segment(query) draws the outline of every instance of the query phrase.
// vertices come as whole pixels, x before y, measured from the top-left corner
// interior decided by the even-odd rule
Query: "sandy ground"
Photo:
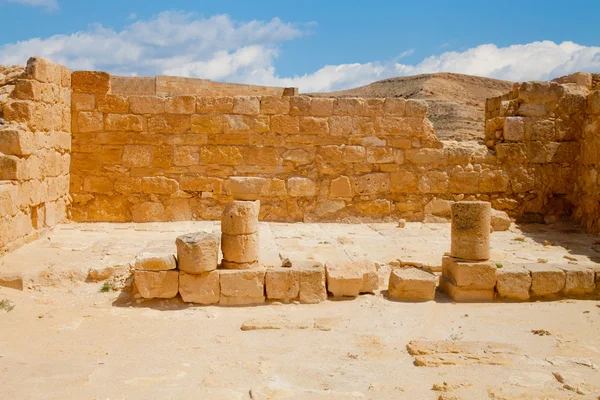
[[[481,399],[599,399],[600,391],[600,300],[564,300],[555,302],[454,304],[439,294],[434,302],[408,303],[388,301],[381,292],[351,300],[330,300],[317,305],[277,304],[241,308],[199,307],[172,300],[138,302],[119,292],[99,293],[100,283],[84,283],[85,268],[127,259],[144,249],[168,246],[179,233],[197,229],[218,229],[218,224],[208,222],[163,224],[72,224],[60,226],[49,236],[0,259],[0,271],[22,271],[29,275],[29,289],[23,292],[0,287],[0,353],[0,399],[139,399],[158,398],[245,399],[436,399],[440,398]],[[295,257],[369,258],[382,264],[399,259],[431,263],[449,248],[449,224],[409,224],[402,230],[391,224],[348,225],[326,224],[261,224],[264,260],[278,261],[280,254]],[[530,225],[492,234],[493,255],[497,260],[535,262],[538,258],[584,264],[594,260],[596,238],[571,228]],[[422,356],[411,355],[406,347],[411,342],[424,350]]]

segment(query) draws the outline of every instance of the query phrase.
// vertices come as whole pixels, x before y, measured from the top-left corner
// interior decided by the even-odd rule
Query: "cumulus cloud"
[[[12,3],[16,3],[29,6],[39,7],[43,7],[49,10],[55,10],[59,8],[58,4],[56,0],[6,0],[7,2]]]
[[[572,42],[555,43],[551,41],[544,41],[500,47],[493,44],[484,44],[460,52],[448,51],[428,57],[415,64],[401,63],[405,58],[413,54],[415,50],[395,49],[399,55],[389,60],[325,66],[306,75],[282,76],[275,70],[275,60],[282,51],[282,45],[287,41],[296,39],[305,34],[313,24],[298,25],[284,22],[276,18],[269,21],[238,22],[225,15],[218,15],[208,18],[199,18],[194,14],[179,12],[164,12],[151,19],[135,21],[119,32],[97,25],[71,35],[56,35],[46,38],[38,38],[0,46],[0,64],[24,64],[28,57],[34,55],[45,57],[74,69],[93,69],[109,71],[114,74],[149,76],[161,74],[193,77],[224,81],[256,84],[299,87],[302,92],[341,90],[396,76],[438,72],[452,72],[483,76],[514,81],[545,80],[578,71],[600,72],[600,47],[578,45]],[[22,0],[39,3],[44,0]]]

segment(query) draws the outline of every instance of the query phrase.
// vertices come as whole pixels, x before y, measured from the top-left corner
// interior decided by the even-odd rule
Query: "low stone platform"
[[[0,259],[0,285],[28,290],[46,286],[72,286],[75,282],[110,280],[129,271],[129,265],[139,253],[176,253],[175,238],[183,234],[200,231],[219,231],[219,221],[187,222],[137,224],[77,223],[60,225],[48,236],[32,243]],[[285,259],[295,267],[304,263],[341,264],[351,262],[370,261],[378,264],[379,290],[387,289],[391,269],[403,266],[416,266],[440,272],[444,255],[450,247],[450,228],[448,223],[407,223],[403,229],[392,223],[364,224],[290,224],[261,222],[259,227],[261,237],[260,252],[261,264],[274,274],[264,279],[289,279],[276,274]],[[503,267],[497,269],[496,299],[527,300],[534,293],[533,299],[545,284],[537,279],[545,268],[558,268],[564,276],[564,285],[553,294],[568,297],[588,296],[598,286],[598,262],[600,255],[596,237],[582,232],[570,225],[532,225],[512,226],[509,231],[491,233],[492,260]],[[290,287],[283,288],[270,295],[274,301],[292,301],[300,298],[291,279]],[[523,264],[542,270],[533,272],[529,269],[523,270]],[[269,301],[268,288],[264,296]],[[204,294],[210,299],[211,291]],[[594,278],[594,289],[590,285]]]

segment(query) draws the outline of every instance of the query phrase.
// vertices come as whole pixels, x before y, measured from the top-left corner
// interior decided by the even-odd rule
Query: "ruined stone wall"
[[[28,61],[25,71],[3,87],[4,95],[0,102],[0,254],[38,237],[41,232],[65,220],[69,203],[69,167],[70,163],[71,129],[70,97],[71,71],[61,66],[36,57]]]
[[[561,84],[553,82],[528,82],[514,85],[512,92],[502,97],[488,99],[486,105],[486,145],[494,150],[499,160],[508,165],[507,172],[519,180],[531,190],[523,205],[523,215],[534,221],[544,217],[546,221],[569,218],[575,202],[574,187],[577,176],[577,165],[580,155],[580,141],[586,114],[586,98],[589,88],[575,84]]]
[[[600,233],[600,179],[599,175],[600,169],[600,85],[597,90],[588,95],[587,100],[587,113],[583,128],[583,133],[580,139],[581,145],[581,156],[579,161],[578,178],[576,182],[575,199],[576,208],[573,215],[577,221],[589,231],[597,234]]]
[[[215,82],[205,79],[166,76],[146,77],[133,77],[111,76],[111,93],[125,96],[136,95],[159,96],[164,97],[184,95],[213,96],[240,96],[244,95],[259,96],[270,95],[277,96],[298,94],[297,88],[292,88],[272,87],[231,83]]]
[[[491,201],[495,207],[519,216],[525,209],[524,203],[534,194],[534,182],[517,167],[521,161],[505,158],[503,162],[484,146],[439,142],[426,116],[427,106],[423,101],[398,99],[316,98],[301,96],[124,96],[111,93],[112,79],[107,73],[75,72],[73,76],[73,152],[71,168],[71,192],[74,198],[73,219],[80,221],[153,221],[199,219],[218,219],[225,204],[232,200],[232,192],[260,191],[262,221],[351,221],[408,219],[421,221],[426,213],[449,213],[448,205],[440,200],[481,199]],[[252,181],[241,182],[235,177],[255,177]]]

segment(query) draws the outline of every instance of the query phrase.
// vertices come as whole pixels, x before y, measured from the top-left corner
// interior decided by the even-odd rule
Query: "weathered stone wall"
[[[553,82],[528,82],[514,85],[513,90],[507,95],[497,98],[488,99],[486,105],[486,145],[494,150],[499,161],[507,164],[507,172],[514,177],[520,176],[521,184],[529,187],[530,193],[523,205],[523,215],[533,220],[544,218],[548,221],[570,217],[576,199],[573,195],[575,182],[577,177],[577,163],[580,157],[580,141],[586,114],[586,98],[589,88],[575,84],[561,84]]]
[[[73,77],[73,158],[71,168],[71,192],[74,198],[73,219],[81,221],[153,221],[219,218],[225,204],[231,201],[233,191],[259,191],[261,201],[261,219],[273,221],[351,221],[408,219],[421,221],[426,213],[449,214],[449,205],[442,200],[480,199],[491,201],[494,207],[518,216],[528,211],[527,204],[537,199],[535,182],[522,165],[528,159],[500,158],[484,146],[438,141],[426,116],[427,106],[423,101],[398,99],[316,98],[301,96],[124,96],[111,93],[112,78],[107,74],[94,72],[74,72]],[[252,181],[241,182],[235,177],[255,177]]]
[[[38,237],[40,232],[61,222],[66,218],[69,201],[69,167],[70,163],[71,129],[70,97],[71,71],[61,66],[36,57],[28,61],[27,69],[3,88],[5,95],[0,102],[0,254]]]
[[[587,100],[587,114],[583,126],[583,133],[580,139],[581,145],[581,156],[579,161],[578,178],[576,182],[575,199],[576,207],[573,215],[575,219],[589,231],[597,234],[600,233],[600,179],[599,175],[600,169],[600,85],[597,90],[588,95]]]
[[[205,79],[166,76],[146,77],[133,77],[111,76],[111,93],[125,96],[136,95],[159,96],[164,97],[184,95],[211,96],[240,96],[244,95],[259,96],[271,95],[275,96],[290,95],[298,94],[297,88],[292,88],[272,87],[242,84],[215,82]]]

